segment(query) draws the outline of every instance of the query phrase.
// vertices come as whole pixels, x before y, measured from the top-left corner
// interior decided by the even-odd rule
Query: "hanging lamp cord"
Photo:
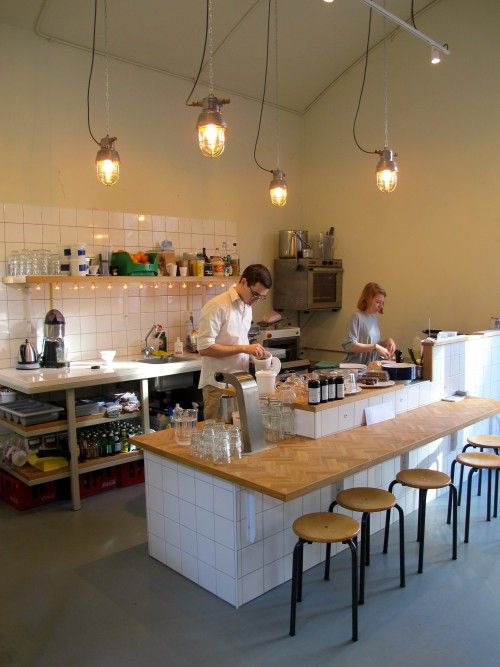
[[[185,102],[186,107],[195,105],[189,101],[196,87],[203,68],[207,44],[208,32],[209,21],[210,5],[210,0],[206,0],[206,18],[205,33],[203,50],[198,72],[191,90],[188,95]]]
[[[367,69],[369,56],[369,49],[371,32],[372,20],[372,9],[370,6],[369,13],[369,18],[367,39],[365,55],[365,60],[362,84],[359,97],[356,111],[353,123],[353,127],[352,129],[354,141],[357,147],[363,152],[369,154],[376,154],[378,151],[373,151],[367,150],[360,145],[356,137],[356,124],[359,112],[363,94],[366,80]]]
[[[257,159],[256,154],[259,139],[262,120],[267,81],[269,54],[270,19],[271,9],[271,0],[268,0],[267,32],[266,47],[266,53],[265,70],[263,90],[260,110],[257,134],[255,142],[253,155],[256,165],[261,169],[272,174],[273,171],[262,166]]]
[[[92,132],[91,128],[90,119],[90,90],[93,71],[95,56],[96,29],[97,7],[97,0],[94,0],[94,12],[93,27],[92,50],[91,65],[89,75],[87,90],[87,118],[89,134],[96,144],[100,146],[100,142],[96,139]]]

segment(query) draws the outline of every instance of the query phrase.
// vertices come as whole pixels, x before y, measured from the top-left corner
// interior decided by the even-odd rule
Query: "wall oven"
[[[306,258],[302,259],[278,259],[274,261],[273,298],[273,307],[277,310],[289,310],[304,311],[324,309],[339,310],[342,305],[342,279],[343,275],[342,260],[334,259],[327,261]]]

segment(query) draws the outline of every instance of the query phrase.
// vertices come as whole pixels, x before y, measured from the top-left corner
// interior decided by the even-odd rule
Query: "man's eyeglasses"
[[[265,300],[267,295],[263,295],[257,292],[250,287],[248,285],[248,289],[249,289],[251,294],[251,298],[254,300],[262,301]]]

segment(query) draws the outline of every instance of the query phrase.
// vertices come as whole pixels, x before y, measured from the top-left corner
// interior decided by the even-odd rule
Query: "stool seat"
[[[391,493],[384,490],[368,487],[355,487],[357,488],[347,489],[342,491],[337,494],[336,499],[337,503],[346,509],[361,512],[376,512],[388,510],[396,505],[396,497]]]
[[[500,456],[495,454],[477,453],[464,452],[457,455],[456,460],[461,464],[479,469],[488,469],[495,470],[500,468]]]
[[[467,438],[469,444],[476,447],[491,448],[495,449],[498,448],[500,449],[500,435],[474,435]]]
[[[396,480],[403,485],[419,489],[431,489],[444,488],[450,484],[450,477],[447,473],[426,469],[414,468],[399,471],[396,475]]]
[[[298,537],[307,542],[329,543],[342,542],[353,539],[359,533],[360,527],[360,523],[348,516],[335,513],[325,512],[318,512],[304,515],[296,519],[293,524],[292,529]]]

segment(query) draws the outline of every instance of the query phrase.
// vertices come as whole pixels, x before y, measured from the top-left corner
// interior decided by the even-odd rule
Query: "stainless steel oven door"
[[[342,301],[342,269],[335,269],[329,268],[315,267],[308,270],[308,302],[310,308],[325,308],[340,309]]]

